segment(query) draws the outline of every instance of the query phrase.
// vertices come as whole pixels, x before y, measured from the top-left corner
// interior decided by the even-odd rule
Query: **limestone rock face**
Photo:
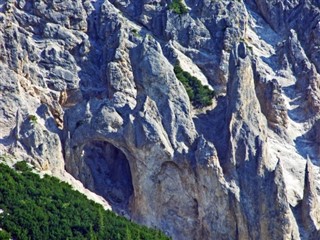
[[[320,169],[320,2],[316,0],[290,1],[245,0],[239,1],[184,0],[188,13],[178,14],[168,6],[173,1],[157,0],[132,1],[128,0],[76,0],[70,1],[0,0],[0,153],[9,153],[33,163],[37,168],[57,175],[70,174],[91,191],[103,197],[116,212],[139,223],[161,229],[174,239],[319,239],[320,215],[319,209]],[[202,109],[193,108],[183,84],[175,77],[174,66],[178,61],[181,67],[217,93],[212,105]]]

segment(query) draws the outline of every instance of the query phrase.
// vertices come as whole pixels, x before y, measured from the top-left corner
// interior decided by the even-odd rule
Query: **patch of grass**
[[[169,5],[169,9],[173,11],[175,13],[180,15],[188,13],[188,10],[186,6],[183,2],[182,0],[173,0]]]
[[[28,117],[29,121],[33,124],[36,124],[38,120],[36,116],[34,115],[29,115]]]
[[[150,41],[154,38],[150,35],[148,34],[146,35],[148,40]]]
[[[134,36],[138,38],[141,37],[137,29],[132,29],[131,32]]]
[[[211,105],[212,104],[212,100],[216,93],[207,86],[203,86],[200,80],[190,74],[182,69],[179,64],[176,64],[174,68],[175,75],[184,86],[186,90],[190,100],[192,104],[195,108],[200,108]]]

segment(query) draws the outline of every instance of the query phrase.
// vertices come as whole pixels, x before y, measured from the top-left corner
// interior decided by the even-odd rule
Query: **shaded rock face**
[[[189,12],[180,16],[168,8],[170,1],[154,0],[142,1],[100,0],[68,1],[0,0],[0,129],[0,150],[32,162],[37,168],[54,172],[68,172],[90,190],[104,197],[116,211],[137,222],[161,229],[176,239],[319,239],[320,141],[320,73],[319,52],[320,35],[319,1],[277,1],[255,0],[238,1],[184,0]],[[199,78],[201,82],[215,89],[217,96],[212,105],[204,109],[194,109],[183,86],[175,76],[173,68],[177,61],[189,73]]]
[[[83,148],[82,156],[80,161],[84,164],[80,170],[79,180],[89,189],[97,193],[107,199],[114,208],[126,209],[128,207],[128,203],[133,192],[132,179],[129,165],[125,155],[118,149],[109,143],[100,141],[94,141],[86,144]]]

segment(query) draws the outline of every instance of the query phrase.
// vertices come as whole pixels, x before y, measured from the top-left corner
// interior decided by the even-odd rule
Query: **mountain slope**
[[[15,166],[19,173],[2,163],[0,165],[0,179],[1,185],[0,190],[0,205],[1,211],[0,228],[0,234],[9,233],[11,236],[0,239],[28,239],[131,239],[169,239],[160,232],[137,225],[108,211],[104,211],[101,206],[89,200],[78,192],[72,190],[71,186],[64,183],[53,177],[45,176],[41,178],[36,174],[32,172],[25,162],[19,162]]]
[[[318,0],[290,1],[275,1],[260,0],[230,1],[195,0],[175,1],[155,0],[149,1],[97,0],[57,1],[13,0],[0,2],[1,21],[0,44],[2,50],[0,78],[0,149],[32,162],[38,168],[58,176],[65,176],[65,170],[88,189],[105,198],[114,210],[131,218],[135,221],[162,229],[175,239],[317,239],[319,234],[319,212],[320,108],[320,52],[320,4]],[[187,72],[216,93],[211,105],[201,108],[193,106],[187,91],[175,74],[174,67],[177,63]]]

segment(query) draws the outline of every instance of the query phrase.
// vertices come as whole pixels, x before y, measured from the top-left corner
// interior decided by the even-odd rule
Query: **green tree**
[[[0,230],[0,240],[7,240],[11,239],[11,235],[7,232],[4,230]]]
[[[212,104],[212,100],[216,93],[207,86],[202,85],[200,80],[193,76],[189,73],[183,70],[179,64],[180,63],[177,63],[174,68],[174,70],[175,74],[178,79],[184,86],[191,102],[193,106],[197,108],[201,108]]]
[[[31,167],[28,165],[26,161],[21,161],[17,162],[14,166],[14,167],[17,171],[28,172],[26,171],[31,171]]]
[[[3,164],[0,164],[0,207],[4,212],[0,218],[0,228],[5,230],[0,232],[0,239],[7,239],[9,231],[13,239],[25,240],[62,239],[90,239],[94,240],[99,239],[118,239],[122,240],[129,239],[138,239],[151,240],[170,239],[162,233],[159,237],[155,230],[134,224],[110,211],[105,211],[102,206],[88,199],[83,195],[76,191],[72,190],[71,186],[62,182],[56,178],[46,175],[42,178],[30,171],[20,173]]]
[[[131,233],[128,226],[126,226],[126,240],[133,240],[131,234]]]
[[[189,12],[188,11],[188,10],[184,3],[183,4],[182,0],[173,0],[169,5],[169,9],[173,11],[175,13],[181,15]]]

